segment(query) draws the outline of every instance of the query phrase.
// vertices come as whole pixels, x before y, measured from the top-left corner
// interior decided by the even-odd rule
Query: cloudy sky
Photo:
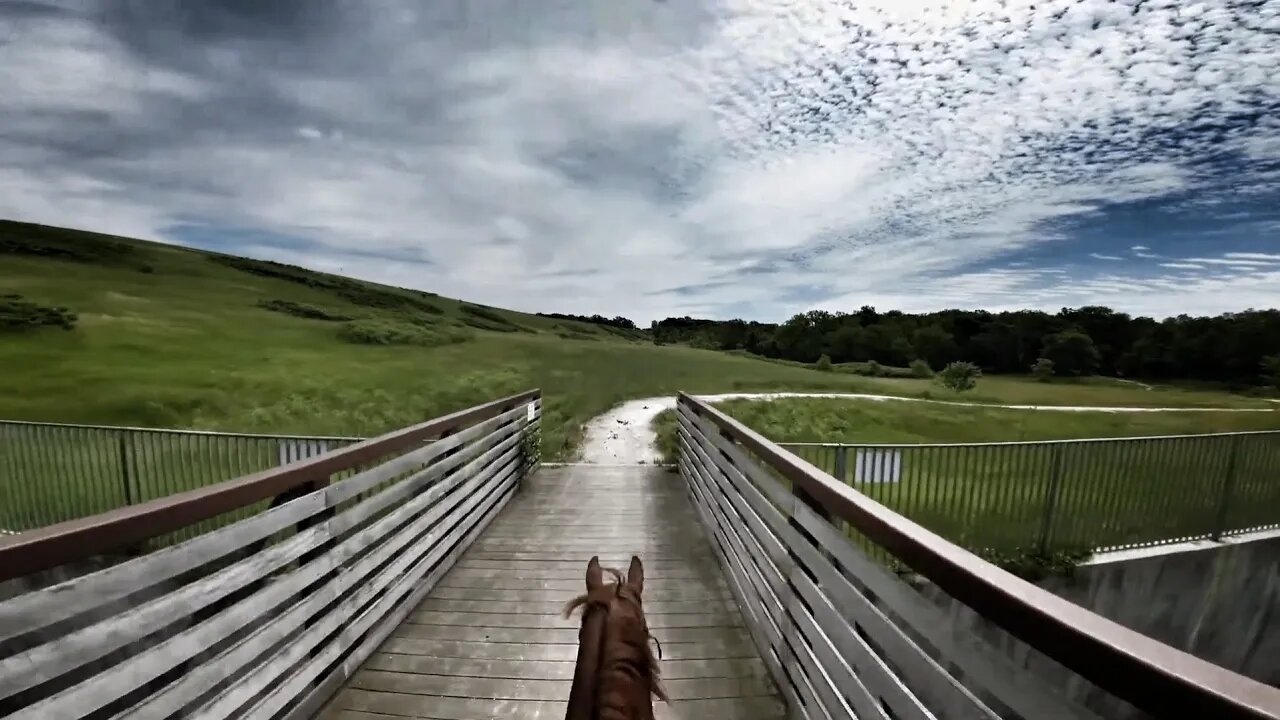
[[[1280,297],[1280,0],[1034,0],[927,2],[920,0],[349,0],[153,2],[0,0],[0,217],[73,226],[274,259],[523,310],[624,314],[640,322],[676,314],[777,320],[804,309],[1056,308],[1098,303],[1141,314],[1211,313],[1275,305]]]

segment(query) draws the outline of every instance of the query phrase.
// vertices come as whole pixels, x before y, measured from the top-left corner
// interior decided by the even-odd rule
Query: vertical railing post
[[[1238,460],[1242,436],[1236,433],[1231,439],[1227,463],[1211,533],[1212,539],[1219,540],[1225,532],[1231,497],[1236,483]]]
[[[835,471],[835,476],[841,483],[848,484],[847,473],[847,455],[848,447],[844,445],[838,445],[835,450],[835,461],[834,465]]]
[[[128,450],[128,445],[127,436],[125,431],[117,431],[120,472],[125,506],[134,504],[133,495],[131,485],[131,477]]]
[[[1047,556],[1052,533],[1052,526],[1060,493],[1063,473],[1063,449],[1064,443],[1054,443],[1051,457],[1051,473],[1047,490],[1039,534],[1038,547],[1041,556]]]

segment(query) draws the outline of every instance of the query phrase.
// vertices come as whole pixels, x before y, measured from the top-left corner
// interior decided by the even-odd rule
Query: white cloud
[[[1230,252],[1224,254],[1224,258],[1239,260],[1256,260],[1280,263],[1280,254],[1241,252]]]
[[[732,312],[772,320],[813,305],[856,307],[867,302],[920,310],[954,303],[1048,307],[1107,298],[1178,312],[1220,306],[1227,298],[1221,285],[1168,282],[1138,272],[1091,276],[1006,262],[1018,250],[1070,246],[1072,221],[1105,221],[1108,204],[1195,196],[1205,204],[1218,201],[1196,160],[1218,150],[1211,135],[1180,135],[1176,153],[1150,138],[1246,112],[1280,75],[1274,37],[1252,9],[1085,1],[797,3],[740,0],[729,4],[626,3],[604,15],[571,6],[442,20],[443,8],[402,3],[403,11],[350,15],[310,46],[290,39],[255,52],[253,43],[196,45],[184,62],[146,64],[145,53],[83,19],[27,20],[0,49],[1,122],[19,141],[0,137],[0,215],[170,240],[174,221],[193,217],[300,236],[317,244],[307,251],[255,248],[272,257],[523,309],[627,314],[640,321],[669,314]],[[1279,257],[1264,252],[1158,263],[1168,270],[1229,270],[1249,293],[1272,288],[1257,272]],[[1265,121],[1232,129],[1231,145],[1253,160],[1272,159],[1280,128]],[[86,112],[104,135],[97,153],[65,152]],[[274,113],[217,114],[226,97],[250,92]],[[1248,169],[1238,184],[1264,198],[1280,189],[1280,180]],[[1152,260],[1166,253],[1117,239],[1114,251]],[[1089,257],[1117,264],[1132,257],[1099,251]],[[112,128],[132,141],[116,150]]]
[[[1186,262],[1216,265],[1222,265],[1246,267],[1263,267],[1275,264],[1274,262],[1263,260],[1222,258],[1187,258]]]

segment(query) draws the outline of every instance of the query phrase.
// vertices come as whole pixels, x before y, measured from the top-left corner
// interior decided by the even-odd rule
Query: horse
[[[654,718],[652,697],[669,702],[662,684],[658,665],[648,642],[651,637],[642,607],[644,572],[640,559],[633,555],[625,579],[618,569],[601,567],[597,556],[593,556],[588,563],[585,577],[587,592],[567,602],[562,613],[567,619],[577,607],[583,608],[576,663],[565,720],[650,720]],[[616,582],[605,585],[604,572],[613,576]]]

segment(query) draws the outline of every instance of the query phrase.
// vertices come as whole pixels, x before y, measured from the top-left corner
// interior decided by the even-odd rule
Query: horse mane
[[[670,701],[662,684],[658,662],[648,641],[652,638],[648,630],[641,601],[643,572],[639,559],[632,557],[632,568],[639,576],[637,582],[630,582],[619,569],[600,567],[596,556],[588,563],[587,580],[588,591],[567,602],[562,611],[566,619],[579,607],[583,608],[577,660],[566,716],[567,720],[590,720],[608,717],[622,717],[619,713],[630,704],[639,704],[640,718],[653,718],[650,694],[666,702]],[[603,584],[603,572],[615,578],[612,584]],[[646,689],[642,697],[638,697],[640,688]]]

